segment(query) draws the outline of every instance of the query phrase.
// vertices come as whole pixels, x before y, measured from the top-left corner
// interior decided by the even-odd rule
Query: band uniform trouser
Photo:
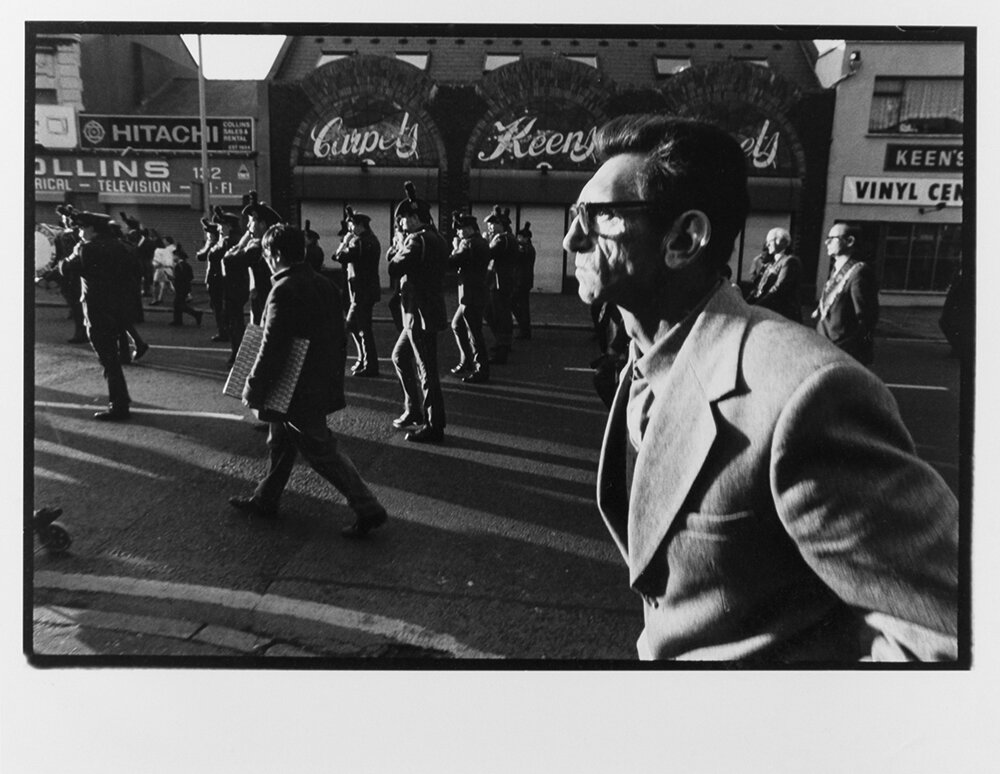
[[[486,310],[486,320],[493,334],[496,347],[510,349],[513,337],[513,324],[510,291],[490,288],[489,303]]]
[[[209,296],[209,303],[216,323],[217,331],[220,336],[224,336],[228,335],[228,331],[229,323],[226,317],[225,306],[225,279],[221,276],[213,276],[207,280],[207,288]]]
[[[401,332],[393,350],[391,358],[404,393],[404,411],[408,414],[422,414],[429,427],[443,431],[445,427],[444,403],[438,370],[437,347],[437,333],[427,331],[420,327],[408,327]]]
[[[364,371],[370,370],[374,371],[378,369],[378,358],[375,340],[372,327],[374,301],[367,301],[359,302],[354,300],[350,304],[345,320],[346,328],[351,335],[357,350],[358,369]]]
[[[489,355],[482,329],[483,323],[483,311],[481,307],[473,305],[460,304],[453,318],[451,325],[460,353],[460,363],[469,366],[474,365],[476,371],[489,372]]]
[[[269,422],[268,444],[270,464],[268,473],[255,490],[254,497],[267,507],[276,507],[288,481],[298,452],[300,452],[314,470],[333,485],[346,499],[350,507],[360,516],[369,516],[381,510],[381,506],[350,459],[339,450],[336,439],[326,424],[326,416],[319,412],[300,412],[281,422]]]
[[[232,357],[236,357],[246,328],[245,307],[247,300],[247,296],[237,297],[230,295],[225,298],[225,312],[229,334]]]
[[[88,337],[103,369],[103,373],[108,389],[109,403],[112,409],[127,409],[130,403],[130,398],[122,367],[119,341],[124,332],[121,325],[102,324],[96,325],[90,325],[87,329]]]

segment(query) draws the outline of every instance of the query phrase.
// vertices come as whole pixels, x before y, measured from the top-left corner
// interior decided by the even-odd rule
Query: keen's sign
[[[961,179],[897,177],[862,177],[846,176],[843,183],[842,202],[848,204],[931,206],[941,205],[948,206],[963,206],[963,184]]]
[[[200,151],[202,133],[199,117],[118,116],[87,114],[81,113],[79,117],[81,147],[86,149],[180,151]],[[248,117],[206,118],[207,147],[209,151],[220,152],[232,151],[249,152],[254,150],[253,119]]]

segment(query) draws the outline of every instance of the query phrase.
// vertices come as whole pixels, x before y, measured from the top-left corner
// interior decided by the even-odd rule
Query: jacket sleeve
[[[402,246],[391,258],[388,262],[388,272],[390,277],[395,279],[419,271],[419,267],[422,261],[423,249],[423,240],[421,234],[413,234],[406,239]]]
[[[823,368],[804,381],[787,402],[777,422],[772,442],[771,489],[780,519],[806,562],[833,592],[865,618],[872,636],[872,657],[882,660],[949,660],[957,658],[958,550],[958,501],[941,477],[915,454],[913,443],[899,416],[895,401],[884,385],[866,369],[853,364],[839,363]]]
[[[859,323],[859,337],[869,340],[873,334],[877,323],[879,311],[878,300],[878,293],[871,266],[862,263],[850,287],[851,298]]]

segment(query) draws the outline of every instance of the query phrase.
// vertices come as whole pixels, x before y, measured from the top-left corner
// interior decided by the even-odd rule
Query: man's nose
[[[589,252],[593,247],[593,238],[581,226],[578,218],[573,217],[570,222],[568,230],[563,241],[563,248],[568,252]]]

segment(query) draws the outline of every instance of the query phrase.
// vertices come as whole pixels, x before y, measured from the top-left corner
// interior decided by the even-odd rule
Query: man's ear
[[[678,217],[663,242],[664,259],[668,268],[676,270],[690,265],[703,251],[711,239],[711,224],[707,215],[699,210],[688,210]]]

